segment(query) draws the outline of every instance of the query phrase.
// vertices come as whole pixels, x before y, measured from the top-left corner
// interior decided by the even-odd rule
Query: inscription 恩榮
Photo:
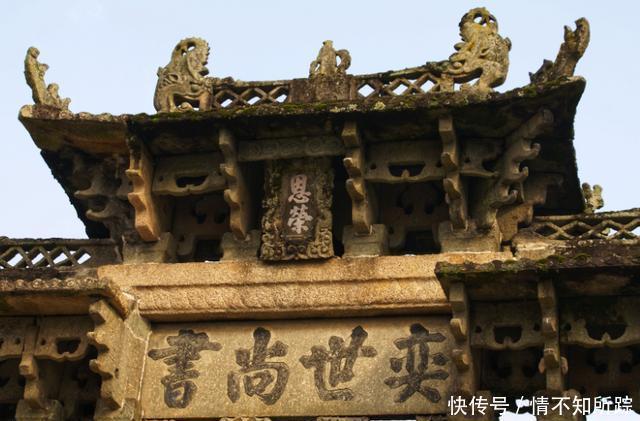
[[[261,259],[269,261],[297,260],[327,258],[334,256],[332,226],[332,214],[331,210],[333,186],[333,171],[330,160],[326,158],[300,159],[269,161],[265,167],[265,194],[263,202],[262,231],[260,254]]]
[[[311,200],[311,193],[307,188],[308,176],[304,174],[295,174],[290,179],[290,194],[287,199],[288,205],[287,222],[286,224],[288,231],[287,235],[288,239],[293,239],[296,237],[306,237],[310,231],[311,226],[312,228],[314,217],[308,212],[310,211],[309,204]]]

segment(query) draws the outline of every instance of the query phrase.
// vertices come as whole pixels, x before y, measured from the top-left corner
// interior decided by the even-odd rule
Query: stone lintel
[[[65,279],[58,278],[42,279],[3,279],[0,275],[0,315],[9,315],[13,316],[24,315],[86,315],[91,304],[101,298],[106,299],[109,303],[121,316],[126,317],[129,313],[132,305],[131,298],[126,296],[118,286],[108,279],[96,279],[94,274],[90,276],[86,274],[79,273]]]
[[[635,242],[629,243],[622,241],[585,240],[565,243],[562,248],[550,243],[544,252],[544,243],[537,243],[538,250],[534,253],[529,253],[530,258],[509,259],[484,263],[470,262],[461,265],[443,261],[438,263],[435,272],[443,287],[447,292],[451,284],[458,282],[464,283],[473,301],[536,300],[537,285],[540,280],[551,279],[555,282],[560,297],[579,297],[605,295],[611,296],[640,294],[640,285],[637,281],[640,270],[640,250]],[[545,256],[540,259],[535,256]]]
[[[388,315],[397,314],[441,314],[450,312],[447,299],[434,272],[437,261],[444,261],[461,264],[466,261],[481,263],[510,258],[511,253],[457,253],[436,255],[335,258],[319,262],[312,261],[286,265],[253,261],[222,261],[214,263],[152,264],[133,264],[104,266],[98,269],[100,279],[109,279],[138,299],[141,315],[153,321],[186,321],[228,319],[265,319]]]

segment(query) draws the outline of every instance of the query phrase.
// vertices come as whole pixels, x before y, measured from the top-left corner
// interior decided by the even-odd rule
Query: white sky
[[[17,119],[18,108],[32,101],[22,73],[25,52],[32,44],[41,50],[40,60],[51,66],[45,80],[58,83],[62,97],[70,97],[73,112],[153,113],[152,101],[157,67],[167,65],[173,45],[186,36],[198,36],[208,40],[212,48],[209,66],[212,75],[247,80],[304,78],[324,39],[332,39],[337,49],[349,48],[352,58],[351,74],[368,73],[419,65],[423,62],[448,58],[458,40],[458,21],[471,7],[486,6],[498,17],[501,34],[512,39],[510,74],[501,91],[527,84],[529,71],[536,71],[544,58],[554,59],[563,36],[563,26],[583,16],[590,20],[592,32],[591,44],[575,73],[588,79],[588,85],[578,110],[575,143],[581,180],[603,185],[607,211],[640,206],[640,190],[635,182],[640,155],[638,132],[639,65],[638,52],[640,2],[624,1],[461,1],[332,1],[312,2],[294,1],[106,1],[73,0],[67,1],[5,1],[0,12],[0,38],[4,40],[0,78],[0,126],[2,133],[0,159],[0,178],[3,188],[0,197],[0,237],[85,237],[83,228],[61,187],[55,182],[32,141]]]

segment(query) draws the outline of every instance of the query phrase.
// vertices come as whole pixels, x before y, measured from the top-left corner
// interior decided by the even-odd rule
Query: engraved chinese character
[[[300,234],[304,231],[308,231],[309,229],[307,222],[313,221],[313,217],[307,213],[308,209],[306,205],[302,204],[303,205],[294,205],[290,210],[288,219],[287,224],[296,234]]]
[[[296,174],[291,177],[290,182],[290,194],[287,200],[294,205],[289,209],[289,216],[287,222],[288,227],[292,228],[292,231],[299,235],[309,230],[307,223],[313,220],[313,216],[308,213],[309,209],[307,204],[310,200],[311,192],[307,191],[307,185],[308,177],[304,174]]]
[[[162,359],[169,368],[169,375],[163,377],[160,382],[165,386],[164,399],[167,406],[173,408],[186,408],[193,398],[197,390],[196,384],[190,380],[199,377],[199,371],[195,369],[192,361],[201,359],[200,352],[205,350],[216,351],[221,350],[221,344],[210,342],[207,333],[196,333],[192,330],[179,330],[178,336],[167,336],[166,341],[171,347],[160,349],[153,349],[148,352],[148,356],[154,360]]]
[[[340,389],[328,389],[325,378],[327,362],[329,365],[329,385],[334,388],[339,384],[348,382],[354,378],[353,368],[358,356],[370,358],[377,356],[377,351],[371,346],[362,346],[368,335],[360,325],[352,330],[350,344],[345,347],[345,342],[341,337],[333,336],[329,339],[329,351],[323,346],[312,346],[311,355],[301,356],[300,361],[304,367],[314,369],[314,382],[320,398],[325,401],[332,400],[352,400],[354,396],[352,391],[348,388]]]
[[[236,350],[236,362],[242,368],[236,372],[230,372],[228,376],[228,395],[232,402],[236,402],[240,397],[241,379],[246,394],[251,397],[257,395],[266,405],[273,405],[282,395],[286,387],[289,375],[289,368],[284,362],[267,362],[266,360],[275,357],[284,357],[287,353],[287,346],[280,341],[276,341],[273,346],[268,347],[271,337],[271,332],[259,326],[253,333],[254,343],[253,350],[243,348]]]
[[[404,402],[418,392],[431,402],[438,402],[441,398],[439,391],[422,383],[426,380],[444,380],[450,375],[442,369],[428,371],[429,361],[438,366],[444,366],[448,360],[441,352],[430,356],[428,342],[442,342],[446,339],[441,333],[431,333],[420,324],[413,324],[410,328],[411,336],[404,338],[400,338],[394,341],[395,346],[400,350],[406,350],[406,356],[402,358],[390,358],[391,369],[398,374],[404,368],[408,374],[401,376],[396,376],[385,379],[384,383],[392,389],[405,387],[396,397],[395,402],[399,403]]]
[[[303,174],[298,174],[291,177],[290,184],[290,188],[291,194],[288,198],[288,202],[293,202],[297,204],[301,204],[308,203],[310,199],[311,192],[307,191],[307,175]]]

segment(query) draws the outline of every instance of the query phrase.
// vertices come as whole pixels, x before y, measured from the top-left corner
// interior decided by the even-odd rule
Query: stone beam
[[[436,255],[368,257],[333,259],[321,262],[307,262],[293,266],[284,266],[252,261],[222,261],[214,264],[208,263],[115,265],[99,267],[99,279],[108,278],[127,292],[137,296],[141,315],[153,321],[185,321],[227,319],[264,319],[357,316],[388,314],[416,314],[449,313],[449,304],[434,271],[437,262],[444,260],[460,264],[469,260],[480,263],[512,257],[510,253],[458,253],[446,256]]]

